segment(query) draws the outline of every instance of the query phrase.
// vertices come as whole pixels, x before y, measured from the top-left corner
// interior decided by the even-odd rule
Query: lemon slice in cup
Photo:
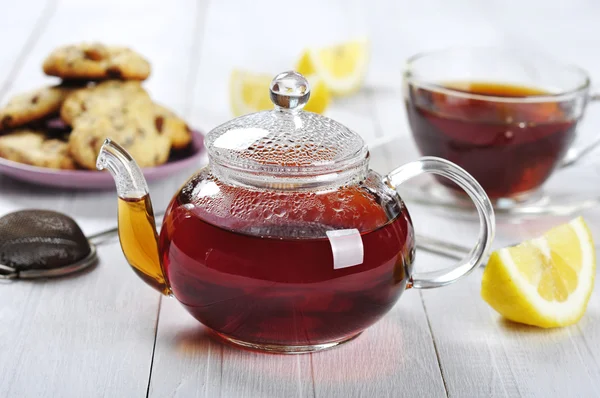
[[[269,86],[273,78],[272,75],[239,70],[233,70],[230,77],[230,103],[232,112],[235,117],[255,112],[272,109],[274,106],[269,96]],[[330,93],[327,87],[319,77],[314,76],[305,76],[309,82],[311,89],[310,99],[304,108],[307,111],[317,113],[323,113],[327,107],[330,101]]]
[[[367,69],[369,54],[367,41],[363,39],[348,42],[333,46],[320,48],[307,48],[302,54],[296,66],[296,70],[300,73],[306,75],[316,74],[322,79],[333,94],[339,96],[351,94],[359,89],[363,81]]]
[[[484,272],[481,293],[484,300],[505,317],[513,321],[546,328],[570,325],[576,323],[584,315],[594,284],[596,266],[595,259],[595,251],[592,236],[584,220],[580,217],[566,224],[555,227],[539,238],[526,241],[517,246],[500,249],[492,254]]]

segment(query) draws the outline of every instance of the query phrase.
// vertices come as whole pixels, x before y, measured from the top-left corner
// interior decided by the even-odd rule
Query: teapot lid
[[[258,174],[268,177],[286,176],[290,177],[315,176],[334,173],[367,166],[368,151],[363,139],[357,134],[343,125],[327,117],[302,110],[310,96],[310,88],[307,80],[300,74],[289,70],[275,76],[270,85],[270,97],[275,106],[273,110],[257,112],[236,118],[217,127],[208,133],[205,142],[211,164],[241,172]]]

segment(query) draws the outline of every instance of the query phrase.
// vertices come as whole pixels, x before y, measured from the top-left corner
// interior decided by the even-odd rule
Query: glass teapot
[[[107,139],[97,157],[97,169],[109,169],[117,185],[119,234],[122,249],[130,265],[142,279],[165,295],[173,296],[199,321],[222,338],[239,346],[279,353],[303,353],[329,348],[352,339],[387,313],[406,289],[444,287],[471,272],[487,253],[494,235],[494,215],[491,203],[481,186],[464,170],[446,160],[428,157],[403,165],[384,177],[369,169],[369,151],[360,136],[334,120],[302,110],[310,95],[309,85],[304,77],[293,71],[276,75],[270,86],[270,95],[275,109],[242,116],[215,128],[205,138],[210,163],[188,180],[169,203],[159,236],[156,231],[147,185],[137,164],[121,146]],[[400,183],[424,173],[432,173],[449,178],[465,190],[477,207],[480,218],[479,240],[467,259],[452,268],[426,273],[412,273],[415,254],[415,236],[409,212],[395,189]]]

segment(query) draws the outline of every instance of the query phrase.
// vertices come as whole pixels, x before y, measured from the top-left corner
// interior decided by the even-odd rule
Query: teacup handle
[[[432,157],[423,157],[418,160],[406,164],[390,172],[384,179],[384,183],[394,189],[405,181],[426,173],[433,173],[450,179],[462,188],[470,197],[476,206],[480,221],[479,238],[474,248],[470,251],[469,255],[455,266],[432,272],[415,273],[410,277],[410,285],[415,288],[434,288],[443,286],[454,282],[473,271],[487,255],[495,233],[495,217],[492,205],[486,193],[477,181],[463,169],[455,164],[442,158]]]
[[[592,141],[580,147],[573,147],[569,148],[566,154],[558,167],[563,168],[569,167],[579,162],[583,158],[594,150],[600,143],[600,135],[597,135]],[[595,93],[597,94],[592,94],[589,98],[589,102],[600,102],[600,93]]]

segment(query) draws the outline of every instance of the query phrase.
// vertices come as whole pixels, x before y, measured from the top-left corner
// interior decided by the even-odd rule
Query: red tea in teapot
[[[426,158],[398,167],[384,177],[369,169],[369,151],[361,137],[335,120],[301,110],[311,96],[309,82],[297,72],[287,71],[276,76],[270,84],[269,96],[275,106],[273,110],[244,115],[213,129],[204,139],[210,163],[193,175],[173,197],[166,211],[158,240],[143,172],[125,149],[107,138],[97,158],[97,169],[109,171],[115,180],[119,199],[119,230],[123,252],[131,265],[144,280],[165,294],[173,296],[198,320],[229,342],[242,347],[281,353],[306,353],[333,347],[353,338],[387,313],[407,287],[428,288],[443,286],[471,272],[486,254],[494,236],[494,220],[491,204],[484,191],[469,174],[445,159]],[[478,242],[470,257],[456,267],[433,273],[412,274],[415,246],[414,232],[408,211],[395,188],[403,182],[424,173],[443,173],[471,193],[479,211],[481,228]]]
[[[435,91],[409,85],[407,111],[414,138],[422,154],[441,157],[456,163],[476,178],[491,198],[509,197],[534,190],[548,178],[572,141],[577,121],[572,119],[564,108],[568,103],[556,100],[533,102],[518,101],[522,98],[532,98],[551,94],[541,89],[504,84],[469,82],[458,82],[444,85],[461,93],[478,95],[473,97]],[[446,179],[440,177],[439,182],[451,187],[456,187]]]
[[[293,346],[301,346],[343,340],[361,331],[388,311],[405,289],[412,265],[413,229],[405,209],[374,195],[366,188],[355,187],[322,193],[309,192],[279,193],[253,191],[220,184],[213,179],[202,186],[206,193],[183,191],[172,203],[166,214],[161,233],[161,247],[164,269],[173,293],[192,315],[204,324],[230,339]],[[360,264],[336,269],[332,248],[335,244],[326,231],[354,228],[362,242],[364,257]],[[197,185],[197,181],[192,181],[189,186]]]

